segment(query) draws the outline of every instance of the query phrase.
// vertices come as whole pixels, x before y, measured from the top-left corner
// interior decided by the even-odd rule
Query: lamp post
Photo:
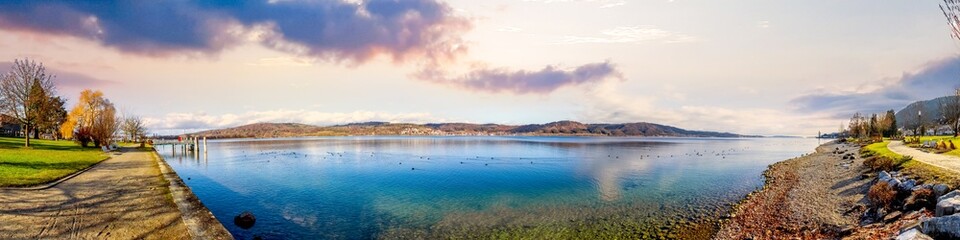
[[[918,136],[918,142],[919,140],[919,136],[922,136],[923,127],[922,114],[922,110],[918,110],[918,128],[916,134],[915,132],[915,136]]]

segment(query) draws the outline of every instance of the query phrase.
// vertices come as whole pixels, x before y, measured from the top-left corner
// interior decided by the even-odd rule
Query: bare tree
[[[39,111],[37,103],[39,99],[35,99],[31,100],[31,95],[35,98],[42,95],[44,97],[55,95],[55,88],[52,80],[54,75],[47,74],[45,68],[42,64],[29,60],[18,60],[14,60],[14,64],[10,72],[0,77],[0,110],[18,120],[22,126],[24,132],[25,146],[30,147],[30,132],[34,129],[41,116],[35,112]],[[43,94],[35,94],[39,91],[45,92]]]
[[[947,24],[950,29],[951,33],[951,37],[960,40],[960,0],[944,0],[940,7],[942,12],[947,20]]]
[[[146,134],[146,128],[141,117],[136,115],[132,115],[124,117],[121,129],[124,133],[125,136],[129,137],[131,141],[142,142],[142,140]]]
[[[960,107],[960,88],[956,88],[953,96],[944,97],[939,99],[939,108],[941,115],[939,123],[950,126],[954,133],[954,138],[958,135],[957,133],[960,128]]]
[[[93,105],[91,107],[93,117],[91,120],[90,130],[94,144],[97,147],[109,145],[120,126],[121,119],[116,114],[116,110],[111,102],[103,97],[94,99]]]

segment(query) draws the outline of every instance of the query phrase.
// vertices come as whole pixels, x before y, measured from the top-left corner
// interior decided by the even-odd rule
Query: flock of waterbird
[[[646,154],[634,155],[634,159],[653,159],[683,157],[704,157],[713,156],[721,159],[725,159],[732,154],[741,151],[746,151],[750,147],[744,147],[739,149],[733,148],[718,150],[695,150],[681,154],[659,155]],[[267,158],[265,162],[270,162],[271,159],[278,159],[278,157],[304,158],[308,158],[309,154],[303,153],[280,151],[262,151],[256,154],[261,159],[268,156],[272,156],[272,158]],[[473,157],[460,159],[468,161],[459,161],[459,164],[468,164],[480,160],[529,160],[528,164],[535,164],[538,158],[524,157],[489,157],[476,155]],[[345,157],[351,157],[351,153],[355,156],[368,156],[375,159],[379,153],[374,152],[329,152],[320,156],[320,160],[333,159],[341,159]],[[432,160],[437,157],[413,155],[409,158],[421,160]],[[620,155],[609,154],[605,158],[612,159],[621,159]],[[483,162],[484,166],[488,166],[492,163],[496,164],[501,162]],[[248,157],[246,151],[242,151],[242,158]],[[412,166],[410,170],[423,170]],[[399,161],[396,165],[403,165],[403,161]]]

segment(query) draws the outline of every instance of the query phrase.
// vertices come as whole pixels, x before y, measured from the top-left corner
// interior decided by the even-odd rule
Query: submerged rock
[[[960,239],[960,215],[953,215],[949,216],[931,218],[923,221],[921,225],[922,232],[936,239]]]
[[[250,212],[249,211],[245,211],[240,214],[236,216],[235,215],[234,221],[235,225],[244,229],[248,229],[252,227],[255,223],[256,219],[254,215]]]

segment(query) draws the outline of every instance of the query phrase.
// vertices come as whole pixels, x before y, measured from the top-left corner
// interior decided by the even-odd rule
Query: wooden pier
[[[178,151],[182,154],[191,153],[198,156],[201,149],[205,153],[207,152],[206,137],[201,138],[197,137],[193,137],[180,140],[154,140],[152,144],[155,150],[159,152],[161,150],[157,147],[164,146],[170,146],[174,156]]]

